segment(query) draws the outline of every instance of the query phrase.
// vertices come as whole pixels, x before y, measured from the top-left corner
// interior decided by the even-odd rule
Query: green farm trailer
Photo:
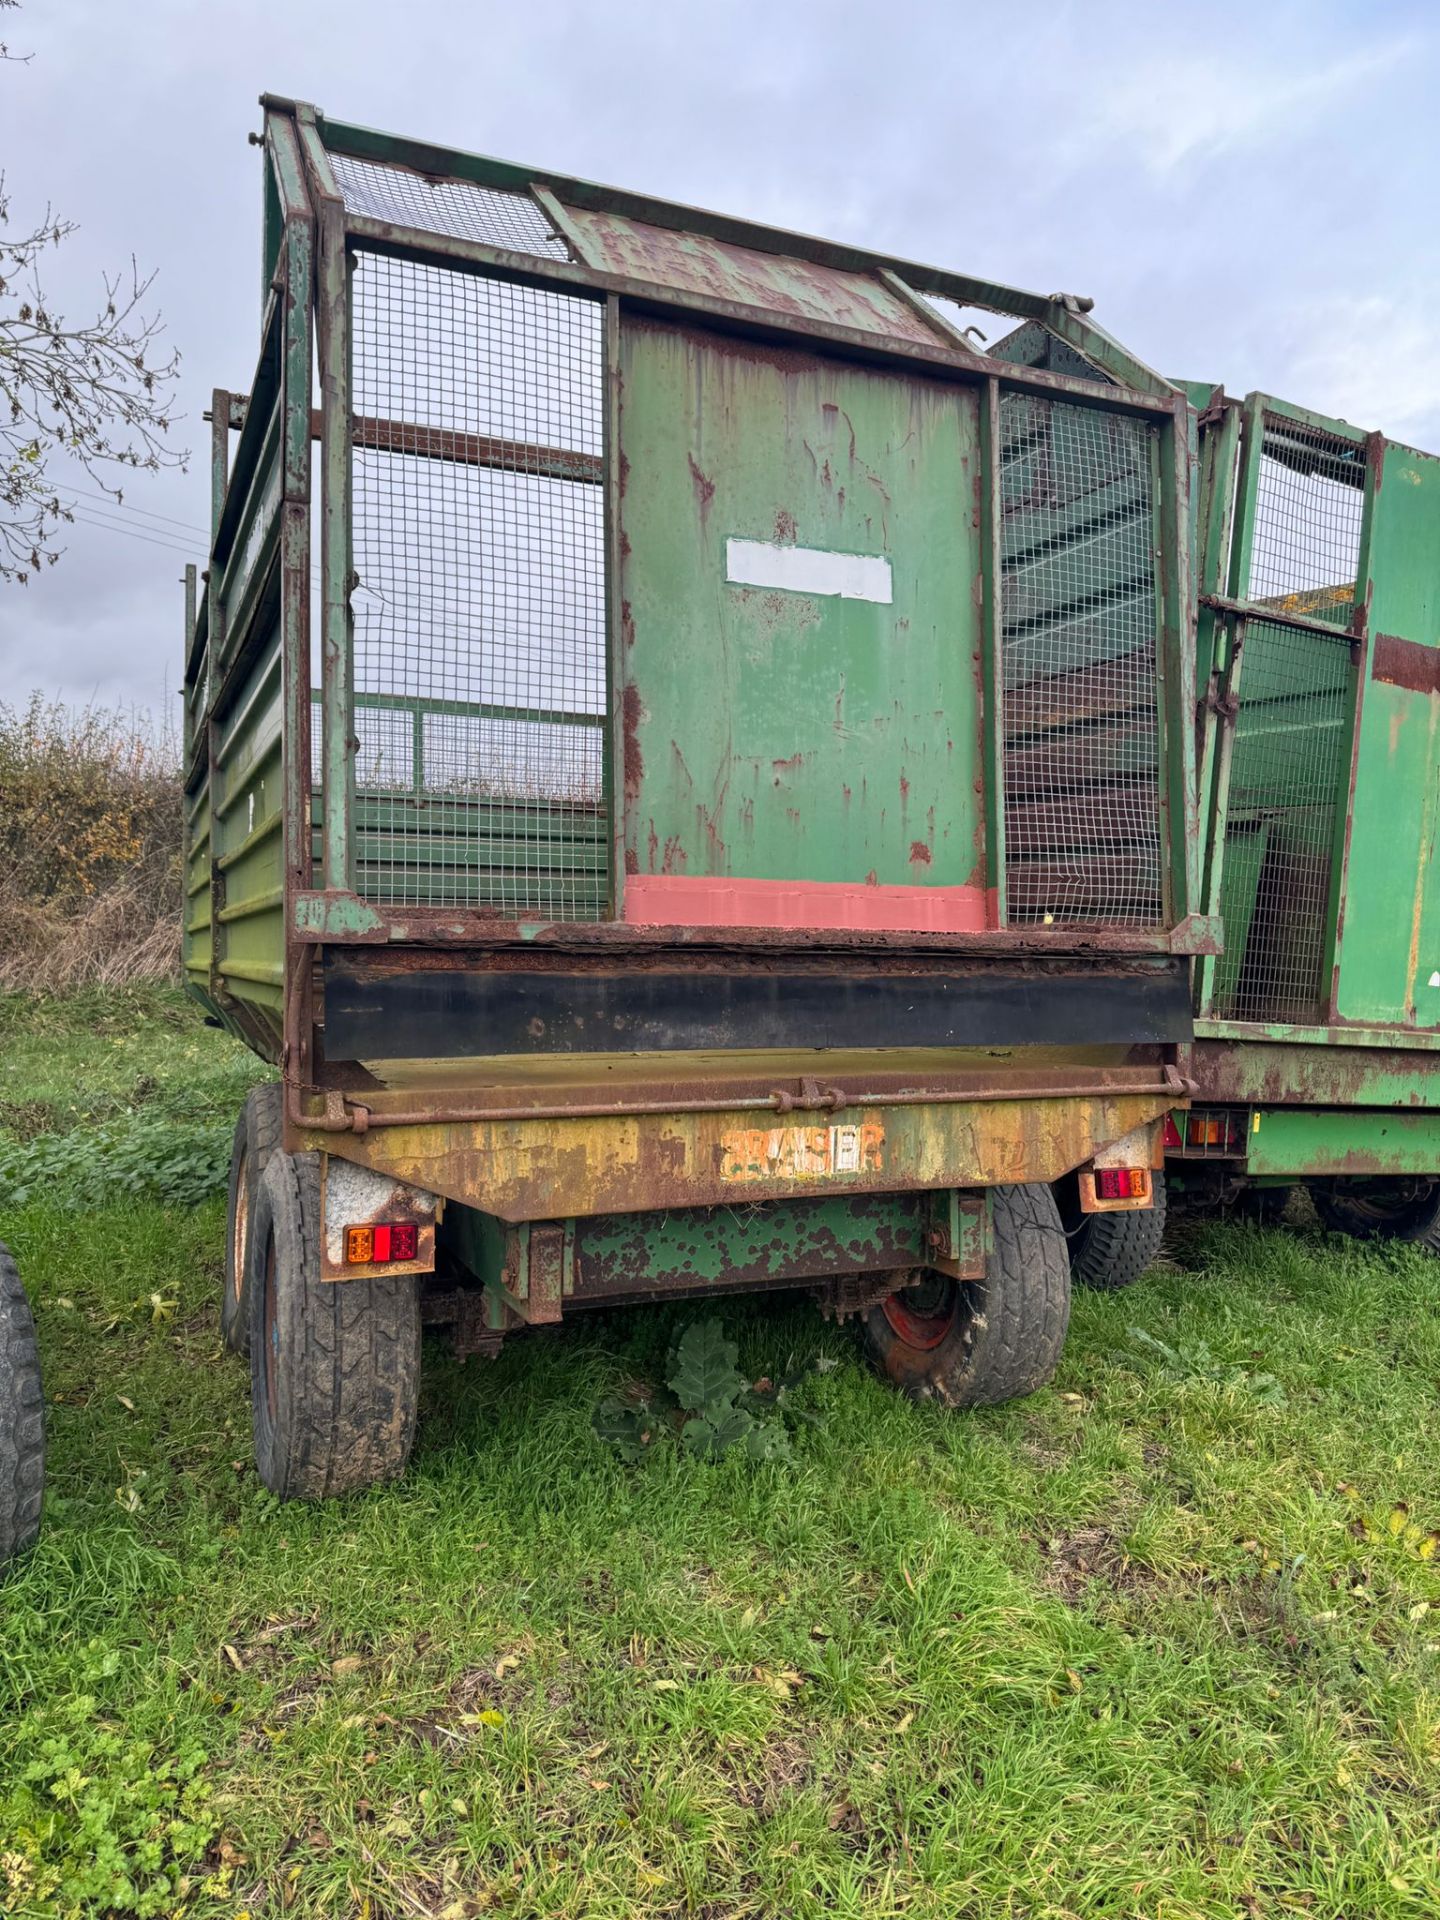
[[[412,1446],[421,1322],[447,1326],[462,1354],[494,1353],[507,1334],[615,1302],[804,1286],[830,1314],[860,1317],[878,1365],[901,1389],[960,1407],[1011,1398],[1050,1377],[1064,1344],[1071,1284],[1065,1224],[1087,1224],[1091,1266],[1128,1257],[1122,1226],[1155,1210],[1165,1116],[1185,1102],[1191,958],[1219,952],[1216,915],[1201,912],[1189,568],[1193,409],[1090,319],[1087,300],[1034,294],[529,168],[383,135],[266,97],[262,347],[247,391],[214,394],[212,553],[186,601],[185,971],[203,1005],[280,1071],[237,1122],[223,1328],[250,1355],[260,1474],[281,1495],[333,1495],[400,1472]],[[1007,315],[1074,356],[1075,374],[990,357],[970,317]]]
[[[1265,1220],[1278,1218],[1293,1187],[1306,1185],[1327,1225],[1364,1237],[1399,1237],[1440,1249],[1440,870],[1434,862],[1440,783],[1440,459],[1261,393],[1240,401],[1202,383],[1187,386],[1197,423],[1192,570],[1197,601],[1196,760],[1204,843],[1200,905],[1223,924],[1223,948],[1194,965],[1195,1037],[1182,1062],[1194,1097],[1166,1126],[1169,1186],[1187,1201]],[[1107,379],[1064,342],[1031,325],[997,343],[995,354],[1076,377]],[[1154,1218],[1125,1223],[1138,1255],[1114,1276],[1128,1279],[1160,1244]]]
[[[1307,1184],[1326,1223],[1361,1236],[1394,1236],[1440,1246],[1440,869],[1434,860],[1440,780],[1440,459],[1259,393],[1237,402],[1218,391],[1200,401],[1201,483],[1197,491],[1198,767],[1205,844],[1203,898],[1225,925],[1224,951],[1195,965],[1194,1107],[1168,1128],[1172,1183],[1196,1199],[1241,1207],[1262,1218],[1281,1209],[1290,1186]]]

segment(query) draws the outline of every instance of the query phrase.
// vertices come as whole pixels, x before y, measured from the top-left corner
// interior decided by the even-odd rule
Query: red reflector
[[[391,1245],[392,1239],[392,1228],[387,1224],[379,1224],[374,1227],[373,1260],[377,1262],[388,1262],[392,1257]]]
[[[1164,1124],[1164,1144],[1166,1148],[1179,1148],[1183,1145],[1180,1133],[1173,1116],[1167,1115]]]

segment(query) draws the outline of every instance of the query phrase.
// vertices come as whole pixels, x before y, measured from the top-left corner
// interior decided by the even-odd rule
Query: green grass
[[[1408,1250],[1363,1249],[1300,1228],[1191,1230],[1172,1263],[1123,1297],[1078,1297],[1067,1359],[1055,1385],[1022,1405],[966,1417],[906,1404],[868,1373],[856,1338],[796,1300],[719,1306],[752,1377],[822,1353],[838,1363],[808,1376],[792,1464],[701,1463],[668,1446],[629,1469],[595,1440],[590,1415],[607,1391],[662,1372],[666,1347],[697,1309],[616,1315],[512,1342],[499,1361],[457,1366],[439,1343],[428,1352],[420,1442],[406,1482],[342,1506],[280,1507],[256,1483],[244,1375],[215,1334],[224,1197],[181,1208],[127,1191],[77,1212],[62,1184],[0,1214],[36,1301],[51,1409],[51,1494],[41,1547],[0,1590],[0,1911],[18,1920],[76,1914],[462,1916],[1084,1916],[1416,1916],[1440,1904],[1440,1556],[1440,1461],[1432,1437],[1440,1359],[1440,1267]],[[251,1063],[171,997],[150,994],[8,1025],[5,1100],[83,1134],[144,1106],[198,1129],[230,1117]]]

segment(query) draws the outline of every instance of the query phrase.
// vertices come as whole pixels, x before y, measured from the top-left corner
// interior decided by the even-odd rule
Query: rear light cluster
[[[1167,1116],[1164,1128],[1164,1144],[1167,1149],[1196,1151],[1237,1152],[1243,1149],[1245,1115],[1228,1110],[1202,1109],[1175,1116]]]
[[[1099,1168],[1095,1170],[1096,1195],[1100,1200],[1147,1199],[1150,1192],[1150,1175],[1147,1169]]]
[[[418,1256],[419,1227],[414,1222],[355,1226],[345,1228],[345,1261],[350,1265],[414,1261]]]

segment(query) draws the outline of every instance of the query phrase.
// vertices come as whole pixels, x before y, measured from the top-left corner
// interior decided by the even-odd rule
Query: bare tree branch
[[[0,62],[9,62],[15,64],[28,64],[33,55],[28,54],[21,55],[14,53],[4,41],[0,41]],[[19,0],[0,0],[0,12],[11,10],[18,10]]]
[[[160,315],[145,310],[155,276],[141,274],[132,256],[129,271],[105,276],[93,315],[74,323],[47,301],[42,282],[42,260],[77,229],[48,207],[40,222],[18,235],[9,231],[10,203],[5,176],[0,173],[0,580],[25,585],[35,572],[59,559],[58,530],[74,517],[51,476],[55,460],[74,459],[111,498],[124,501],[116,469],[153,471],[185,464],[188,455],[166,444],[172,420],[168,402],[178,378],[179,354],[163,345]],[[13,7],[17,0],[0,0],[0,11]]]

